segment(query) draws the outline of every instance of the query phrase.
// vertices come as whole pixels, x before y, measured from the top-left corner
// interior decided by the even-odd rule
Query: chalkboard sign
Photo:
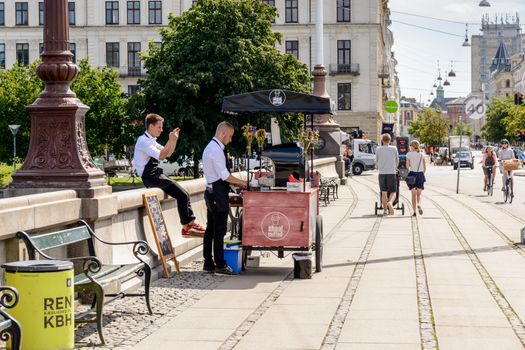
[[[143,199],[155,239],[159,255],[159,259],[161,262],[164,270],[163,277],[167,278],[169,275],[167,267],[167,263],[169,260],[173,260],[175,265],[176,271],[180,273],[179,267],[167,228],[158,196],[152,193],[143,194]]]

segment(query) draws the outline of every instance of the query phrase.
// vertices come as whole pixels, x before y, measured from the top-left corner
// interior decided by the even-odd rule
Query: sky
[[[471,42],[471,35],[480,35],[481,17],[488,13],[492,22],[498,14],[498,23],[500,17],[505,15],[514,16],[518,12],[523,33],[525,29],[525,0],[488,0],[492,7],[478,7],[480,0],[389,0],[392,24],[390,28],[394,36],[394,45],[393,50],[398,63],[397,68],[401,89],[402,96],[413,97],[418,101],[427,104],[428,99],[433,99],[436,95],[431,96],[432,87],[438,75],[438,60],[443,81],[450,70],[452,65],[457,78],[449,78],[451,85],[445,88],[445,97],[452,97],[467,96],[470,92],[471,62],[471,52],[470,47],[462,47],[465,37],[466,22],[468,25],[468,37]],[[405,13],[460,22],[454,23],[409,15]],[[416,27],[412,25],[449,33],[454,35],[445,34]]]

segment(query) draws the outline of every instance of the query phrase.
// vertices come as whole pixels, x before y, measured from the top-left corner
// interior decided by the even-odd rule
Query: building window
[[[285,22],[288,23],[298,23],[298,0],[286,0],[285,5]]]
[[[162,24],[162,1],[149,1],[149,24]]]
[[[141,49],[141,43],[139,42],[129,42],[128,45],[128,75],[135,76],[136,76],[140,75],[141,69],[139,53]]]
[[[295,57],[297,59],[299,59],[299,42],[295,40],[291,41],[286,41],[285,44],[286,48],[285,46],[286,53],[288,53]]]
[[[109,42],[107,43],[106,44],[106,65],[109,67],[118,67],[120,66],[119,53],[119,43],[117,42]]]
[[[72,58],[72,62],[75,63],[76,63],[76,43],[69,43],[69,51],[73,54]]]
[[[44,43],[39,43],[39,56],[41,56],[44,51]]]
[[[140,1],[128,1],[127,4],[127,24],[140,24]]]
[[[350,22],[350,1],[352,0],[335,0],[337,4],[337,22]]]
[[[351,41],[349,40],[338,40],[337,43],[337,61],[339,65],[344,64],[350,64],[351,62]]]
[[[275,7],[275,0],[260,0],[264,3],[271,6]],[[272,19],[272,23],[275,23],[275,19],[276,18]]]
[[[155,42],[155,44],[158,49],[162,49],[162,42]]]
[[[39,25],[44,25],[44,2],[40,2],[38,3],[39,11]]]
[[[75,25],[76,23],[75,2],[68,2],[68,17],[69,25]]]
[[[5,4],[2,2],[0,2],[0,25],[5,25]]]
[[[351,83],[340,83],[337,85],[338,95],[338,110],[351,110]]]
[[[16,15],[16,25],[28,25],[28,3],[26,2],[17,2],[15,3]]]
[[[16,53],[17,61],[21,64],[25,66],[29,66],[29,45],[28,43],[18,44],[17,42],[16,47]]]
[[[0,69],[5,69],[5,43],[0,43]]]
[[[119,2],[117,1],[106,1],[106,24],[119,24]]]
[[[507,79],[505,83],[506,88],[510,88],[510,80]]]
[[[138,93],[139,89],[139,85],[128,85],[128,95],[131,96],[136,95]]]
[[[198,0],[192,0],[192,8],[196,3],[197,5]]]

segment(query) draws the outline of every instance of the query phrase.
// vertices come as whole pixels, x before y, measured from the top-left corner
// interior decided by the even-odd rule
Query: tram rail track
[[[439,349],[439,344],[436,333],[433,311],[429,289],[425,264],[418,223],[417,218],[410,215],[412,236],[414,264],[415,264],[416,282],[418,305],[419,328],[421,341],[421,348],[424,350]],[[399,201],[402,198],[410,212],[411,205],[409,199],[405,196],[400,194]],[[379,192],[374,190],[370,185],[364,185],[371,191],[379,197]],[[373,182],[368,180],[368,182]]]
[[[513,331],[523,346],[525,347],[525,327],[523,322],[494,280],[474,249],[470,245],[467,239],[455,221],[446,209],[434,199],[427,196],[425,199],[432,203],[440,212],[455,236],[462,248],[481,278],[488,291],[509,323]],[[509,237],[488,220],[483,217],[478,211],[471,206],[443,192],[428,188],[426,189],[444,196],[448,199],[455,201],[468,210],[484,223],[513,249],[521,256],[525,258],[525,251],[521,247],[516,245]],[[507,211],[503,211],[511,216]]]

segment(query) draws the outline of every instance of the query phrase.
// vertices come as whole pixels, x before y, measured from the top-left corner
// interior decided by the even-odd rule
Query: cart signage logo
[[[283,214],[279,212],[271,212],[265,216],[261,222],[261,230],[264,236],[271,240],[276,241],[284,239],[290,231],[290,225],[288,217]]]
[[[284,104],[286,100],[286,95],[283,90],[277,89],[275,89],[271,91],[269,95],[269,100],[272,105],[276,106],[280,106]]]

